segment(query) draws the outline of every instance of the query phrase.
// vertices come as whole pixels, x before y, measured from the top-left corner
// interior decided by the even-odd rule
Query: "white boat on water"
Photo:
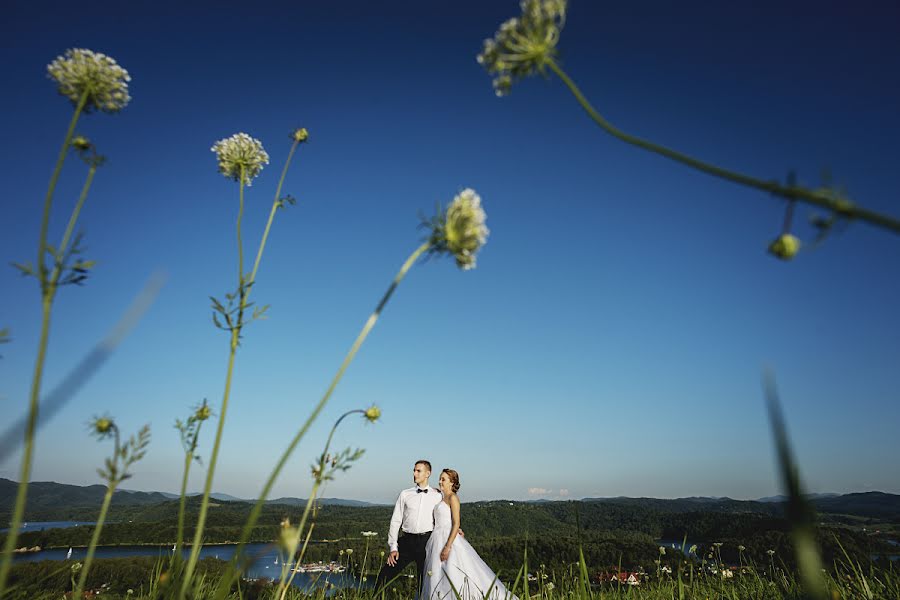
[[[70,547],[66,555],[66,560],[72,559],[71,558],[73,550],[73,549],[74,548]]]

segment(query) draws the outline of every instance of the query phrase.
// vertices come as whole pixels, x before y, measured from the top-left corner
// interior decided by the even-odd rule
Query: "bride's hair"
[[[447,474],[450,480],[451,484],[451,489],[455,494],[460,488],[460,483],[459,476],[458,472],[452,469],[446,468],[442,470],[442,473]]]

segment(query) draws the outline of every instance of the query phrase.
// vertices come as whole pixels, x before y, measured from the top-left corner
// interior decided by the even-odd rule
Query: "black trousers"
[[[384,565],[375,581],[375,594],[380,593],[383,587],[391,582],[400,575],[409,564],[414,562],[416,567],[416,579],[417,589],[421,592],[425,559],[425,547],[432,532],[427,532],[423,534],[410,534],[402,533],[398,540],[399,559],[394,566]]]

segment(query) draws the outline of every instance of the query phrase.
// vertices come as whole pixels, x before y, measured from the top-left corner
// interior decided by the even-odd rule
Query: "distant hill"
[[[804,495],[806,498],[814,501],[823,498],[828,498],[840,496],[840,494],[834,493],[812,493]],[[785,502],[788,497],[784,495],[776,495],[774,496],[770,496],[757,499],[756,502]]]
[[[813,501],[814,506],[821,512],[855,515],[867,517],[900,518],[900,495],[874,491],[869,492],[853,493],[829,497],[818,498]]]
[[[106,491],[106,487],[102,485],[80,486],[61,484],[53,482],[33,482],[29,485],[28,494],[28,511],[50,510],[64,506],[100,506]],[[119,505],[127,505],[138,506],[157,504],[169,500],[166,496],[157,492],[117,491],[114,496],[114,502]],[[14,506],[18,483],[4,478],[0,478],[0,513],[11,512]]]
[[[58,509],[99,508],[107,488],[102,485],[80,486],[50,482],[33,482],[29,485],[27,510],[28,514],[44,514]],[[124,489],[115,491],[113,504],[118,507],[128,506],[132,507],[149,506],[172,501],[179,498],[177,494],[158,492],[144,492]],[[0,515],[10,514],[14,506],[18,483],[4,478],[0,478]],[[368,502],[335,498],[321,498],[318,503],[325,505],[356,507],[378,506]],[[305,506],[307,499],[283,497],[270,500],[266,504],[297,506]],[[210,496],[217,501],[244,503],[254,503],[256,500],[249,500],[222,493],[214,493]],[[189,495],[193,498],[201,495],[197,493]]]

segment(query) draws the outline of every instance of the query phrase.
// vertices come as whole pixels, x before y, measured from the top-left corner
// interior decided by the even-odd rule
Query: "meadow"
[[[48,598],[70,597],[211,599],[323,597],[374,600],[376,594],[364,584],[376,573],[381,556],[365,537],[357,547],[315,544],[334,526],[316,500],[324,486],[353,467],[365,450],[333,447],[334,432],[351,424],[376,424],[383,416],[375,403],[347,410],[327,428],[327,440],[308,471],[312,488],[304,506],[289,513],[265,504],[292,455],[313,427],[321,427],[320,415],[404,280],[428,259],[447,258],[463,271],[473,270],[490,234],[481,196],[472,188],[442,193],[446,199],[410,233],[410,253],[398,259],[399,269],[378,298],[324,392],[274,462],[270,474],[249,510],[239,510],[237,522],[223,523],[211,496],[228,418],[235,368],[250,324],[267,318],[269,305],[256,302],[267,282],[258,276],[279,216],[298,202],[283,186],[296,154],[305,151],[311,134],[305,127],[292,128],[268,213],[258,244],[247,246],[246,196],[271,159],[261,140],[241,132],[211,143],[218,173],[233,182],[234,260],[228,267],[235,277],[209,298],[213,326],[222,331],[227,358],[220,402],[191,405],[175,423],[182,445],[180,499],[166,506],[167,520],[155,522],[158,535],[151,543],[172,543],[174,551],[165,559],[95,559],[96,548],[107,543],[141,543],[115,506],[116,492],[138,470],[152,440],[149,424],[131,433],[122,430],[113,414],[93,415],[90,433],[111,450],[98,471],[106,490],[95,515],[80,515],[96,524],[76,532],[47,534],[17,533],[26,518],[39,416],[69,402],[120,344],[153,302],[162,283],[153,277],[112,333],[91,351],[59,387],[48,392],[43,384],[52,327],[66,327],[52,318],[60,289],[87,287],[97,262],[90,258],[79,221],[97,175],[106,162],[99,143],[79,133],[85,114],[123,112],[130,102],[130,74],[109,55],[75,47],[49,63],[48,75],[72,109],[44,199],[33,258],[13,265],[39,291],[40,329],[25,421],[10,428],[22,443],[19,476],[0,559],[0,598]],[[678,549],[656,546],[650,531],[580,524],[593,514],[576,512],[564,534],[558,527],[540,531],[546,538],[484,537],[484,554],[495,563],[518,598],[587,599],[625,596],[637,598],[843,598],[892,599],[900,597],[900,577],[890,561],[872,562],[866,544],[844,530],[840,535],[824,530],[804,492],[782,412],[773,374],[766,374],[763,384],[786,502],[777,519],[777,543],[762,546],[741,537]],[[849,222],[862,222],[892,233],[900,232],[900,220],[859,205],[834,186],[805,187],[789,176],[786,182],[762,179],[724,168],[623,131],[604,118],[555,59],[568,8],[565,0],[522,0],[520,15],[503,23],[476,58],[492,78],[496,95],[505,96],[518,81],[534,75],[554,76],[568,90],[593,124],[621,142],[707,175],[777,198],[785,207],[784,227],[767,245],[774,260],[792,261],[804,246],[791,227],[795,206],[804,203],[822,212],[813,222],[816,245]],[[339,560],[360,583],[355,588],[322,586],[311,592],[293,588],[288,564],[312,559]],[[14,551],[43,535],[43,544],[82,544],[88,548],[84,560],[70,564],[13,564]],[[284,554],[281,573],[274,581],[248,581],[242,577],[253,558],[243,551],[247,543],[270,542]],[[72,209],[60,215],[55,193],[61,175],[75,160],[84,184]],[[235,544],[233,558],[226,562],[200,558],[202,545],[223,540]],[[192,468],[201,459],[206,469],[202,495],[189,501],[187,487]],[[411,582],[405,580],[377,597],[405,599],[415,596]],[[209,457],[197,454],[202,433],[213,440]],[[51,221],[66,224],[58,241],[51,239]],[[0,341],[9,342],[10,330],[0,323]],[[745,517],[732,514],[727,521],[742,524]],[[476,518],[472,532],[477,538],[481,526]]]

